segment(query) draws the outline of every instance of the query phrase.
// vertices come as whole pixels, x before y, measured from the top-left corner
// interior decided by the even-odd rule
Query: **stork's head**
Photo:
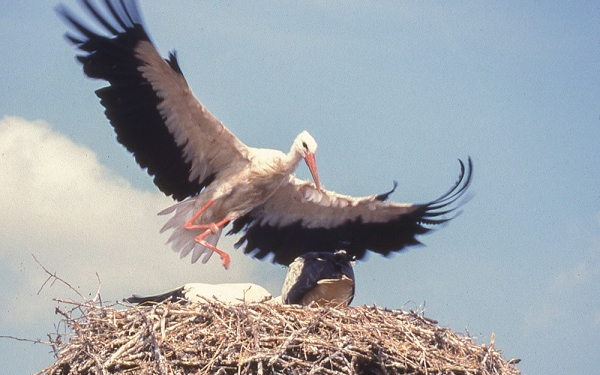
[[[309,169],[314,181],[317,188],[320,192],[321,188],[316,163],[315,155],[317,148],[317,144],[313,137],[306,131],[302,131],[296,138],[294,142],[294,148],[298,151],[305,161]]]

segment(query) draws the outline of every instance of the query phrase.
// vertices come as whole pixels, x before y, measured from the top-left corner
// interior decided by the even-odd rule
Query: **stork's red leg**
[[[193,224],[208,208],[215,200],[211,199],[188,221],[185,223],[184,228],[189,230],[202,229],[207,229],[195,238],[195,242],[196,242],[205,247],[220,255],[224,268],[228,269],[230,262],[230,258],[228,254],[209,243],[204,240],[208,235],[218,233],[219,229],[231,221],[231,218],[226,218],[216,223],[214,222],[207,224]]]
[[[185,223],[184,228],[189,230],[194,229],[211,229],[215,234],[217,230],[218,232],[218,228],[214,228],[215,223],[205,224],[194,224],[194,221],[198,219],[208,208],[214,201],[213,199],[210,199],[190,220]]]
[[[221,258],[224,269],[229,269],[230,259],[229,255],[225,252],[219,249],[215,246],[205,241],[204,238],[210,234],[215,234],[218,232],[219,228],[227,224],[232,218],[226,218],[216,223],[211,223],[211,226],[207,229],[201,234],[195,238],[195,242],[217,253]]]

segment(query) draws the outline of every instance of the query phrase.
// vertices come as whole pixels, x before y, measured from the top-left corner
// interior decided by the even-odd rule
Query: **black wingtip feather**
[[[134,155],[136,162],[152,176],[157,187],[166,194],[179,201],[196,194],[215,177],[211,175],[203,181],[188,181],[192,162],[186,162],[183,157],[182,145],[177,145],[173,137],[168,131],[158,107],[162,100],[143,76],[139,69],[142,63],[136,55],[136,48],[140,42],[150,42],[135,0],[80,0],[79,3],[92,22],[101,32],[94,30],[63,5],[57,7],[56,12],[71,29],[66,35],[67,40],[82,53],[76,57],[83,66],[84,73],[91,78],[106,80],[110,85],[95,91],[105,109],[105,113],[115,130],[119,142]],[[167,61],[172,69],[183,76],[175,55],[172,54]]]
[[[178,73],[183,77],[183,73],[179,64],[176,51],[173,51],[169,53],[169,56],[166,60],[172,70]]]
[[[87,10],[99,24],[103,26],[108,33],[115,35],[124,30],[118,30],[114,27],[107,21],[105,16],[101,15],[99,11],[91,2],[91,0],[81,0],[82,4],[84,5]]]
[[[282,227],[257,224],[251,214],[235,220],[229,233],[246,232],[236,244],[236,248],[244,245],[244,252],[261,260],[273,253],[273,262],[288,265],[298,256],[310,252],[332,252],[342,248],[357,259],[361,259],[370,251],[386,256],[412,246],[423,245],[416,237],[431,232],[431,226],[441,225],[458,216],[457,210],[466,202],[461,200],[471,183],[473,176],[473,164],[470,157],[467,164],[459,160],[460,172],[456,181],[449,190],[437,199],[425,204],[415,205],[416,209],[408,214],[403,214],[392,220],[383,223],[365,222],[360,219],[349,221],[335,228],[306,228],[299,222]],[[384,200],[391,192],[377,196],[377,200]]]
[[[108,0],[104,1],[105,6],[109,11],[113,19],[118,23],[122,30],[128,29],[128,25],[134,24],[134,20],[130,17],[123,11],[122,7],[117,9],[114,5],[112,1]],[[128,24],[123,20],[126,16],[129,22]],[[140,20],[139,19],[141,25],[141,18]],[[119,5],[123,5],[122,3]]]
[[[398,185],[398,183],[397,181],[393,181],[393,186],[391,190],[385,193],[380,194],[375,197],[376,200],[381,201],[386,201],[392,193],[394,193]]]

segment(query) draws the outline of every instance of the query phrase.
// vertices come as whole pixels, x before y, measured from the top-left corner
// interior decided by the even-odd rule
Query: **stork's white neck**
[[[259,148],[252,148],[251,157],[253,159],[253,163],[256,168],[270,174],[293,174],[303,157],[301,151],[292,146],[289,152],[285,153],[278,150]]]
[[[283,162],[286,165],[282,168],[287,169],[287,172],[291,174],[297,167],[301,159],[305,160],[318,190],[320,190],[320,185],[315,158],[315,153],[317,149],[317,144],[313,137],[306,131],[302,131],[295,139],[290,149]]]
[[[287,169],[287,172],[291,174],[295,171],[298,165],[303,158],[303,154],[301,149],[297,145],[295,141],[287,154],[284,160],[285,169]]]
[[[306,132],[302,132],[295,139],[288,153],[284,153],[277,150],[252,148],[251,157],[256,168],[260,168],[269,173],[293,174],[301,160],[306,160],[307,155],[312,155],[316,149],[316,143],[312,137]]]

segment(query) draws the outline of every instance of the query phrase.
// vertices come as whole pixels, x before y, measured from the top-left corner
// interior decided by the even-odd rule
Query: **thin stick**
[[[36,344],[52,345],[52,343],[43,341],[40,339],[30,339],[22,338],[14,336],[8,335],[0,335],[0,338],[10,339],[12,340],[24,342],[30,342]]]
[[[36,263],[48,274],[48,278],[46,280],[42,285],[38,291],[37,294],[39,295],[43,289],[46,284],[51,280],[59,281],[66,285],[68,287],[79,296],[83,300],[85,300],[85,297],[70,284],[61,278],[56,275],[56,273],[52,273],[41,264],[35,256],[34,254],[31,254]]]

